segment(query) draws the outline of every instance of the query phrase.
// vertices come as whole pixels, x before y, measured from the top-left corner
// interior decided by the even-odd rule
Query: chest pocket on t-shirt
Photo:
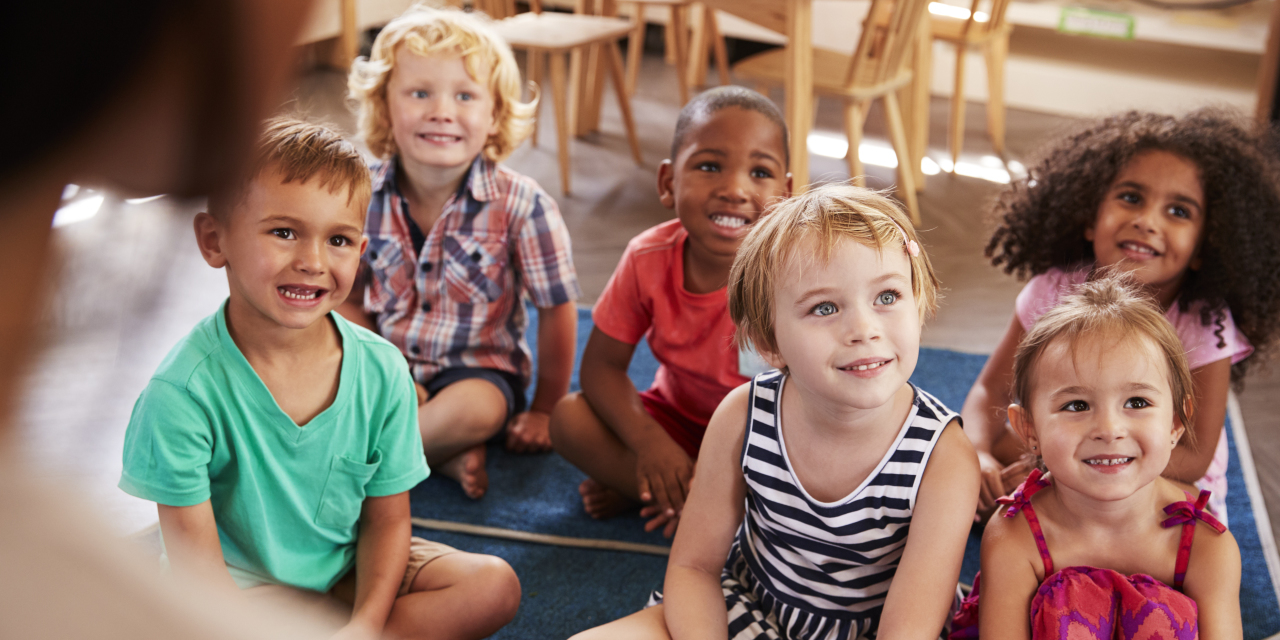
[[[346,530],[354,526],[359,518],[364,500],[366,496],[365,488],[380,465],[382,456],[376,450],[370,463],[358,462],[341,455],[335,455],[332,460],[328,475],[325,481],[315,519],[316,525]]]
[[[369,312],[380,313],[385,311],[389,305],[395,302],[408,300],[414,286],[412,265],[405,263],[408,259],[399,243],[393,240],[384,238],[370,238],[365,256],[372,273],[368,296]]]
[[[478,304],[490,303],[500,300],[503,295],[504,270],[507,266],[506,243],[503,238],[492,239],[488,236],[448,235],[444,239],[444,281],[448,295],[456,302]]]

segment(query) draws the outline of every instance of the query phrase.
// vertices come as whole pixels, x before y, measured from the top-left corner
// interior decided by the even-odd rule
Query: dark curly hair
[[[1138,153],[1153,150],[1167,151],[1192,161],[1199,169],[1205,201],[1206,219],[1200,246],[1201,268],[1190,272],[1181,285],[1177,305],[1185,313],[1193,303],[1203,302],[1199,319],[1204,326],[1217,325],[1220,338],[1225,309],[1229,309],[1238,328],[1255,348],[1255,356],[1232,366],[1231,380],[1238,385],[1251,363],[1265,359],[1274,348],[1280,326],[1280,140],[1275,130],[1221,109],[1202,109],[1180,117],[1133,111],[1091,123],[1049,145],[1024,179],[1013,182],[1000,196],[993,213],[999,224],[984,250],[994,265],[1022,279],[1056,268],[1069,269],[1095,262],[1092,244],[1085,240],[1085,232],[1094,222],[1103,198],[1121,169]]]

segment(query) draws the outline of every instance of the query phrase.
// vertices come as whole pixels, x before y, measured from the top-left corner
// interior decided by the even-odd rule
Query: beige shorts
[[[272,584],[253,587],[242,591],[246,596],[269,605],[279,603],[323,618],[332,617],[334,625],[341,626],[350,617],[355,591],[356,570],[353,568],[339,580],[328,593],[320,593],[283,585]],[[415,578],[425,565],[438,558],[458,551],[450,546],[411,536],[408,562],[397,595],[402,596],[408,593]]]

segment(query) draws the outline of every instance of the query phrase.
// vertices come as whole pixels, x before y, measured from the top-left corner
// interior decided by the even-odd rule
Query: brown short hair
[[[287,117],[278,117],[267,121],[265,129],[258,141],[252,163],[242,179],[232,189],[210,196],[208,210],[215,217],[223,219],[243,198],[250,182],[266,171],[273,169],[280,173],[283,184],[297,181],[304,183],[316,178],[319,186],[333,193],[346,189],[349,202],[361,203],[359,208],[366,211],[372,192],[371,180],[368,167],[354,146],[327,127]]]
[[[1113,270],[1094,280],[1077,285],[1053,308],[1040,317],[1019,345],[1014,360],[1013,402],[1028,409],[1036,365],[1050,344],[1062,338],[1073,348],[1082,336],[1102,336],[1126,339],[1145,336],[1155,344],[1165,363],[1176,416],[1186,428],[1186,437],[1194,444],[1194,432],[1189,423],[1192,413],[1192,379],[1182,343],[1154,300],[1144,293],[1128,274]]]
[[[728,287],[729,312],[737,328],[735,339],[740,347],[754,346],[760,352],[776,353],[775,318],[775,291],[779,274],[805,241],[812,241],[816,247],[815,257],[825,262],[836,245],[844,238],[880,250],[919,241],[911,221],[897,204],[879,192],[847,184],[834,184],[817,187],[801,195],[775,203],[744,239],[731,268]],[[936,310],[939,284],[926,253],[922,249],[915,257],[909,254],[912,290],[922,321]]]
[[[488,88],[494,99],[494,120],[498,131],[489,137],[482,151],[487,159],[497,162],[505,158],[532,132],[537,100],[521,102],[521,74],[509,45],[489,29],[482,14],[467,13],[456,9],[437,9],[416,5],[384,27],[375,40],[369,57],[355,60],[348,78],[349,97],[358,104],[359,128],[371,153],[378,158],[387,159],[397,153],[388,106],[387,85],[394,67],[396,51],[402,45],[415,54],[424,56],[451,54],[460,56],[467,72],[475,80],[488,73]]]

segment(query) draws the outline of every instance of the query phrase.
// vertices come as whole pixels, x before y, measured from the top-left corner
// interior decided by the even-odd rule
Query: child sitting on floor
[[[1204,510],[1208,491],[1195,498],[1161,476],[1179,440],[1196,437],[1186,426],[1193,418],[1193,382],[1180,339],[1155,303],[1120,278],[1106,278],[1074,287],[1056,308],[1044,314],[1021,342],[1013,362],[1013,404],[1007,409],[1012,428],[1049,473],[1036,468],[986,527],[981,551],[982,572],[950,638],[972,638],[976,622],[982,637],[995,639],[1140,638],[1241,638],[1242,625],[1239,601],[1241,558],[1233,536]]]
[[[368,278],[342,312],[378,332],[401,349],[420,388],[419,423],[428,464],[460,483],[467,496],[479,499],[487,489],[484,442],[507,426],[507,448],[517,451],[549,450],[548,420],[554,405],[567,391],[573,365],[579,288],[570,251],[570,239],[554,201],[532,180],[498,164],[530,133],[535,105],[520,102],[520,74],[510,49],[476,17],[459,11],[415,7],[386,26],[375,40],[370,58],[356,62],[350,77],[350,92],[360,105],[360,128],[371,151],[384,161],[373,167],[374,191],[365,230],[370,239],[365,258]],[[532,405],[524,406],[533,362],[524,335],[527,324],[524,294],[538,307],[538,378]]]
[[[323,127],[281,118],[269,124],[248,179],[234,191],[210,198],[209,211],[195,217],[195,232],[203,258],[214,268],[225,268],[230,290],[228,301],[173,348],[137,401],[126,435],[121,489],[157,504],[167,560],[176,571],[253,594],[327,592],[353,606],[343,637],[373,637],[382,632],[408,638],[428,631],[447,637],[479,637],[494,632],[513,617],[521,595],[518,580],[503,560],[461,552],[411,536],[408,490],[428,476],[416,423],[416,396],[402,358],[390,343],[330,312],[349,294],[366,241],[361,234],[371,186],[367,168],[354,147]]]
[[[726,283],[740,242],[773,200],[790,194],[786,128],[779,110],[766,97],[741,87],[721,87],[698,95],[683,108],[677,122],[670,159],[660,164],[657,185],[662,205],[675,209],[677,218],[648,230],[632,240],[593,311],[594,328],[583,355],[580,374],[582,392],[563,398],[552,415],[552,444],[558,452],[590,476],[579,488],[586,511],[595,518],[609,517],[636,504],[644,504],[648,530],[664,527],[668,538],[674,532],[708,420],[728,391],[750,380],[749,361],[733,345],[733,325],[727,311]],[[638,393],[626,372],[637,344],[644,336],[660,365],[651,389]]]
[[[936,306],[937,280],[906,215],[890,200],[858,186],[823,186],[776,205],[743,242],[730,274],[729,306],[740,346],[752,345],[777,370],[760,374],[728,395],[710,420],[688,501],[667,567],[664,603],[579,636],[579,640],[615,638],[939,638],[952,604],[978,489],[977,460],[954,412],[907,381],[917,364],[922,321]]]
[[[1202,110],[1179,117],[1132,112],[1100,120],[1050,146],[1026,180],[1009,185],[996,207],[1003,220],[985,249],[993,264],[1021,277],[1032,276],[1018,298],[1008,329],[967,396],[962,411],[966,430],[977,448],[983,476],[979,507],[985,512],[1026,477],[1025,448],[1006,426],[1005,411],[1010,402],[1013,351],[1038,317],[1056,304],[1062,293],[1100,268],[1117,268],[1129,273],[1157,301],[1184,344],[1193,378],[1194,423],[1186,425],[1195,435],[1174,449],[1164,476],[1191,489],[1193,485],[1213,491],[1215,515],[1225,520],[1227,445],[1223,434],[1229,386],[1241,381],[1255,351],[1267,355],[1280,339],[1280,289],[1275,285],[1280,268],[1280,177],[1274,136],[1267,127],[1218,110]]]

